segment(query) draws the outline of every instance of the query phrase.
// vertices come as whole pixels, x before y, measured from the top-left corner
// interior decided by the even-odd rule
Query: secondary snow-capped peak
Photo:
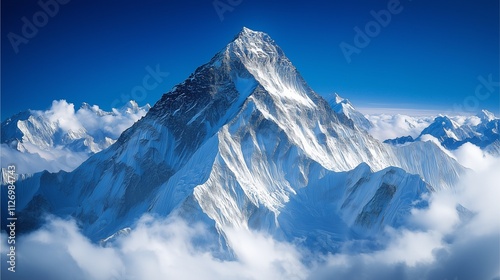
[[[374,126],[363,114],[356,110],[349,100],[344,98],[340,96],[336,93],[334,93],[333,96],[327,97],[327,100],[333,110],[337,113],[345,116],[353,121],[355,125],[365,130],[368,130]]]
[[[440,123],[442,127],[450,129],[455,129],[459,127],[459,125],[454,121],[448,117],[446,116],[440,116],[436,117],[434,122],[437,124],[439,124]]]
[[[96,115],[101,117],[106,115],[110,115],[113,113],[111,112],[107,112],[99,108],[99,106],[95,105],[91,105],[85,102],[84,101],[78,110],[90,112],[96,114]]]
[[[329,102],[332,108],[335,107],[333,110],[338,111],[334,109],[337,108],[339,113],[343,112],[343,113],[347,114],[351,112],[355,111],[354,107],[351,102],[347,99],[342,97],[335,92],[332,96],[326,97]]]
[[[450,138],[458,140],[469,134],[467,132],[463,131],[457,123],[448,117],[440,115],[434,119],[433,123],[426,128],[422,131],[421,135],[429,134],[437,138],[442,141],[446,138]]]
[[[347,99],[343,98],[342,97],[337,94],[339,93],[334,93],[334,99],[336,104],[343,103],[345,102],[343,101],[347,101],[344,103],[350,104],[350,103]]]
[[[143,111],[147,112],[152,107],[148,104],[147,104],[141,107],[138,105],[136,101],[132,100],[130,100],[123,106],[119,109],[117,110],[123,113],[132,114],[136,114],[141,111]],[[116,112],[114,112],[112,113],[116,114]],[[116,109],[112,110],[114,111]]]
[[[488,122],[496,119],[496,117],[493,113],[483,109],[483,110],[476,115],[478,117],[484,122]]]

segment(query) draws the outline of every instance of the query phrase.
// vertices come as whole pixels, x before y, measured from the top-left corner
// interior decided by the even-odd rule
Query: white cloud
[[[369,133],[377,139],[382,141],[399,137],[404,136],[411,136],[415,138],[428,126],[432,123],[434,117],[413,117],[406,115],[399,115],[401,114],[394,115],[381,114],[377,115],[365,115],[372,123],[374,127],[369,130]]]
[[[385,264],[394,264],[403,263],[411,267],[415,266],[419,263],[432,263],[434,259],[433,251],[438,248],[442,248],[442,242],[439,232],[433,231],[413,231],[407,230],[397,231],[391,228],[389,232],[392,239],[387,248],[381,251],[373,253],[372,257],[376,260],[382,261]]]
[[[480,124],[482,119],[476,116],[453,116],[449,118],[451,119],[461,126],[464,125],[476,126]]]
[[[500,196],[500,160],[496,159],[495,161],[492,161],[490,165],[479,170],[478,172],[464,178],[462,185],[460,196],[460,203],[465,207],[475,213],[474,219],[466,226],[471,230],[467,232],[472,235],[478,235],[491,233],[499,235],[500,231],[500,219],[498,215],[500,212],[500,203],[498,203]]]
[[[46,111],[33,111],[38,115],[42,115],[46,117],[53,123],[59,123],[59,126],[66,132],[70,130],[77,131],[83,128],[83,127],[80,121],[75,115],[74,103],[69,103],[65,100],[59,100],[61,101],[54,100],[50,109]]]
[[[83,152],[75,152],[61,148],[56,148],[48,150],[40,149],[36,147],[31,148],[32,153],[23,153],[11,148],[5,144],[1,144],[0,149],[2,163],[1,164],[2,168],[5,168],[9,165],[14,164],[16,167],[17,173],[22,174],[33,174],[45,170],[52,172],[57,172],[61,170],[68,171],[72,171],[88,158],[88,154]]]
[[[446,191],[441,191],[443,192],[435,193],[427,199],[429,203],[429,207],[425,209],[412,209],[412,214],[411,218],[413,223],[420,228],[427,229],[432,229],[444,234],[450,233],[460,221],[459,215],[456,210],[456,206],[457,202],[454,194]]]
[[[61,129],[65,132],[71,131],[75,132],[83,129],[90,135],[97,139],[103,136],[115,139],[126,129],[147,113],[147,107],[138,107],[134,101],[130,101],[123,108],[119,109],[112,108],[111,112],[106,112],[100,109],[97,105],[82,107],[75,111],[74,104],[69,103],[65,100],[55,100],[52,104],[51,108],[45,111],[41,111],[31,110],[32,114],[44,117],[53,123],[58,123]]]
[[[500,159],[495,157],[488,153],[486,153],[477,146],[471,143],[466,142],[457,149],[452,151],[455,158],[464,166],[477,171],[488,169],[491,165],[500,160]]]
[[[418,117],[435,116],[441,114],[442,110],[425,109],[405,108],[383,107],[357,107],[359,111],[364,114],[375,115],[396,115],[400,114],[409,116],[414,117]]]
[[[498,164],[500,162],[500,158],[494,156],[482,150],[477,146],[469,142],[463,144],[455,150],[449,150],[442,146],[438,139],[431,135],[425,134],[419,139],[422,141],[428,141],[432,142],[436,145],[445,153],[452,158],[456,160],[463,166],[478,172],[481,171],[490,169],[491,166]]]
[[[301,261],[302,258],[299,250],[294,245],[287,243],[279,242],[268,236],[246,230],[238,230],[232,229],[227,231],[228,240],[230,245],[234,251],[243,272],[249,279],[305,279],[307,275],[307,270],[305,266]]]
[[[134,102],[126,105],[127,107],[120,109],[112,108],[112,114],[107,113],[105,114],[97,114],[94,112],[104,112],[97,105],[91,106],[92,110],[85,109],[81,108],[76,112],[75,116],[88,133],[95,138],[102,138],[102,135],[116,140],[123,131],[128,128],[147,113],[147,110],[139,107],[133,107],[138,105]]]
[[[291,244],[279,242],[264,234],[244,230],[228,229],[227,237],[234,250],[236,260],[225,260],[215,257],[217,249],[200,246],[211,233],[201,225],[189,225],[184,221],[177,218],[153,219],[149,216],[144,216],[130,234],[119,239],[109,247],[101,247],[94,244],[82,235],[75,222],[53,218],[42,228],[21,238],[17,245],[18,261],[17,271],[12,279],[92,279],[244,279],[304,279],[307,275],[307,267],[300,261],[301,253]],[[4,261],[6,251],[2,251],[2,261]],[[4,233],[1,242],[6,242]]]

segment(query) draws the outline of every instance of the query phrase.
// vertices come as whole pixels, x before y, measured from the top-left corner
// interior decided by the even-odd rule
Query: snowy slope
[[[95,105],[91,106],[85,103],[76,111],[74,105],[63,100],[54,102],[49,110],[43,111],[29,110],[18,114],[1,123],[2,163],[4,168],[6,164],[16,164],[19,173],[33,173],[45,170],[56,172],[60,170],[71,171],[79,165],[90,156],[110,146],[126,128],[130,127],[133,123],[146,114],[150,107],[149,105],[139,107],[135,101],[131,101],[119,109],[114,109],[110,112],[104,111]]]
[[[278,220],[281,229],[288,240],[300,238],[311,248],[325,249],[333,253],[347,236],[351,239],[363,239],[378,233],[386,226],[398,227],[405,223],[411,209],[415,207],[424,207],[426,204],[415,204],[423,194],[433,191],[432,187],[422,181],[418,176],[409,174],[398,168],[392,167],[373,173],[366,164],[362,164],[352,171],[337,173],[329,172],[316,165],[312,166],[308,186],[299,190],[296,195],[292,196],[290,202],[283,208]]]
[[[424,192],[452,188],[464,171],[463,167],[430,142],[415,143],[404,147],[394,147],[381,143],[368,134],[345,115],[336,113],[329,104],[309,87],[282,51],[267,34],[245,29],[208,63],[200,67],[185,81],[163,96],[150,110],[147,115],[125,131],[113,145],[90,158],[71,173],[42,174],[23,181],[19,188],[31,188],[32,200],[21,208],[27,217],[43,208],[57,215],[72,215],[80,221],[85,233],[94,241],[108,237],[132,224],[135,219],[148,212],[164,216],[176,213],[192,221],[203,221],[223,236],[227,227],[258,228],[284,238],[301,236],[303,232],[294,232],[291,224],[301,222],[288,213],[308,211],[315,206],[314,188],[322,188],[323,192],[342,193],[342,197],[331,198],[329,211],[346,225],[346,232],[356,232],[363,228],[367,236],[375,233],[387,225],[396,226],[402,222],[412,202]],[[300,225],[318,233],[325,226],[330,227],[327,236],[338,234],[322,219],[311,225]],[[336,241],[352,235],[346,234],[321,247],[327,249],[335,247]],[[33,226],[38,222],[36,218],[23,221],[25,229]]]

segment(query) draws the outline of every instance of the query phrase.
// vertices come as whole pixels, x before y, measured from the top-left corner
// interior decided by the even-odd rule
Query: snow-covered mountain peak
[[[185,124],[194,125],[199,122],[209,122],[208,126],[203,125],[202,131],[209,127],[213,134],[223,123],[235,116],[245,101],[253,94],[264,94],[270,97],[268,101],[273,103],[284,111],[286,107],[300,107],[304,109],[316,107],[314,100],[318,98],[308,86],[284,53],[266,33],[254,31],[244,27],[241,32],[220,52],[215,55],[210,62],[198,68],[187,80],[176,86],[159,101],[151,110],[152,115],[162,115],[166,118],[181,115],[186,116]],[[212,110],[214,105],[218,107],[217,111]],[[221,116],[214,116],[222,112],[226,112]],[[175,120],[184,123],[184,120],[177,119]]]
[[[91,110],[92,107],[90,106],[91,105],[85,102],[84,101],[80,107],[80,109],[89,110]]]
[[[131,100],[127,102],[122,108],[123,109],[128,108],[133,109],[137,109],[139,107],[137,103],[133,100]]]
[[[353,123],[354,116],[365,117],[350,106],[349,116],[334,111],[328,103],[310,88],[283,52],[267,34],[245,29],[208,63],[199,67],[183,82],[164,95],[145,116],[124,132],[116,142],[107,149],[91,157],[72,172],[36,178],[39,188],[38,192],[56,214],[70,214],[81,221],[87,235],[94,240],[100,240],[128,226],[143,213],[166,215],[176,212],[192,221],[206,221],[223,236],[225,227],[264,229],[277,234],[287,234],[288,228],[295,228],[286,214],[304,213],[303,209],[316,204],[313,194],[326,199],[325,205],[331,205],[328,213],[341,213],[342,207],[350,209],[349,215],[338,218],[346,221],[346,232],[355,226],[383,228],[385,221],[391,226],[396,224],[405,211],[396,201],[402,201],[398,190],[409,190],[406,185],[417,186],[410,199],[404,200],[406,205],[431,186],[436,189],[450,189],[464,171],[462,167],[431,143],[419,143],[397,148],[380,143]],[[26,209],[36,209],[34,200]],[[390,166],[402,167],[406,172],[396,170]],[[315,215],[303,219],[309,222]]]
[[[233,41],[229,43],[225,49],[226,55],[233,59],[244,58],[249,58],[256,59],[269,57],[283,54],[279,48],[271,38],[266,33],[254,31],[247,28],[243,28],[234,39]]]
[[[257,31],[255,31],[251,29],[246,27],[242,27],[241,31],[234,37],[236,38],[249,36],[251,37],[253,36],[264,35],[265,33]]]
[[[283,52],[270,36],[265,33],[251,30],[247,28],[243,28],[243,30],[237,35],[233,41],[228,44],[224,50],[224,55],[226,60],[239,60],[248,68],[261,68],[265,67],[270,63],[276,63],[285,64],[292,67],[294,69],[290,62],[286,57]],[[255,62],[252,64],[249,62]]]
[[[252,42],[257,43],[255,42],[262,41],[273,42],[273,41],[270,37],[270,36],[263,32],[255,31],[250,29],[246,27],[243,27],[241,31],[236,35],[233,41],[239,40],[244,41],[249,43]]]
[[[261,85],[276,103],[286,106],[298,105],[304,108],[315,108],[314,95],[301,76],[282,50],[274,41],[270,36],[262,32],[253,31],[245,27],[236,38],[230,43],[226,47],[223,55],[226,62],[225,65],[242,65],[257,83]]]
[[[91,105],[85,102],[83,102],[79,109],[76,112],[80,111],[81,113],[83,112],[87,112],[91,114],[94,114],[101,117],[107,115],[114,114],[111,112],[107,112],[99,108],[99,106],[95,105]]]
[[[488,122],[496,119],[496,117],[493,113],[483,109],[483,110],[476,115],[478,117],[483,121],[484,121]]]
[[[339,104],[340,103],[348,103],[350,104],[348,100],[338,95],[338,93],[334,93],[334,99],[335,103]]]

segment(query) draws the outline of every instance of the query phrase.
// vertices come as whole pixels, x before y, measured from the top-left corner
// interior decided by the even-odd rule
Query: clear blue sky
[[[232,11],[224,12],[222,22],[213,5],[214,0],[182,1],[148,0],[70,0],[66,5],[60,5],[59,10],[26,44],[20,44],[16,55],[8,37],[9,32],[22,36],[23,16],[32,22],[34,13],[42,10],[37,1],[19,0],[3,0],[2,4],[1,119],[26,109],[47,109],[53,99],[65,99],[79,106],[83,101],[98,105],[107,110],[113,105],[122,105],[121,94],[130,95],[135,86],[140,86],[149,66],[170,73],[158,86],[150,90],[140,104],[154,104],[164,92],[168,91],[225,46],[243,26],[268,33],[282,48],[314,90],[323,95],[336,91],[360,107],[396,107],[426,109],[453,110],[453,105],[468,102],[468,109],[485,108],[499,114],[500,88],[494,87],[491,93],[482,89],[479,99],[474,93],[480,83],[476,77],[492,75],[493,82],[499,82],[499,0],[459,1],[401,0],[402,12],[392,15],[391,21],[357,54],[352,55],[348,64],[339,46],[342,41],[354,46],[355,26],[363,29],[373,18],[369,11],[385,9],[390,1],[291,1],[217,0],[221,3],[237,4]]]

